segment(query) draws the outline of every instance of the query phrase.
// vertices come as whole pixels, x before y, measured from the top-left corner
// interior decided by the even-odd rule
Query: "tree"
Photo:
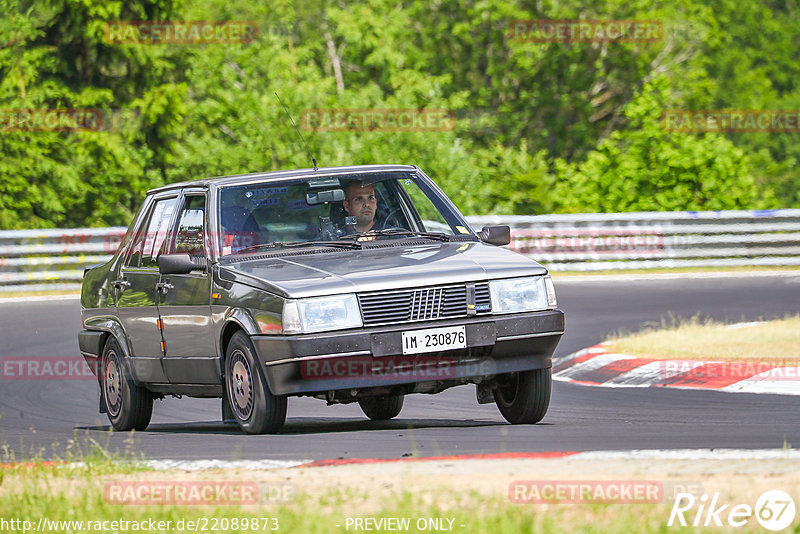
[[[743,151],[722,135],[673,133],[664,130],[660,123],[661,110],[665,108],[669,97],[667,80],[659,77],[644,88],[624,110],[629,125],[627,130],[614,132],[586,157],[585,161],[577,165],[560,162],[561,171],[556,189],[558,211],[575,212],[662,211],[687,210],[715,210],[752,208],[772,205],[773,198],[761,196],[754,180],[750,161]]]

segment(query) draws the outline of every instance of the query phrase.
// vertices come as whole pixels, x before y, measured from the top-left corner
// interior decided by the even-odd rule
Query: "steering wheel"
[[[409,230],[403,226],[401,222],[401,208],[397,207],[388,213],[383,222],[383,229],[386,230]]]

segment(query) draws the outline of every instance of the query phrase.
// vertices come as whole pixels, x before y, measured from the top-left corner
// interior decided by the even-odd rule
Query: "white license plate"
[[[466,337],[465,326],[458,326],[454,327],[449,327],[408,331],[402,332],[402,348],[403,354],[411,354],[441,351],[462,348],[466,348]]]

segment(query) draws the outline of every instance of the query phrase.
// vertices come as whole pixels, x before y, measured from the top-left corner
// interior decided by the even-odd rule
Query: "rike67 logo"
[[[702,526],[707,527],[714,526],[743,527],[754,517],[763,528],[772,531],[780,531],[791,525],[795,517],[796,509],[793,499],[785,492],[778,490],[765,491],[757,500],[753,508],[748,504],[740,504],[722,503],[718,491],[709,498],[709,494],[704,494],[698,498],[689,493],[677,493],[668,521],[668,526]]]

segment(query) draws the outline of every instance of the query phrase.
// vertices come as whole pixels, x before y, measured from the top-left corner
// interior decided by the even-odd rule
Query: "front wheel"
[[[250,434],[275,433],[282,427],[285,421],[287,408],[287,400],[285,396],[276,396],[271,393],[255,357],[255,352],[249,339],[244,332],[238,332],[233,335],[227,349],[225,362],[226,392],[234,418],[243,431]]]
[[[498,384],[494,393],[497,406],[500,412],[509,423],[516,424],[535,424],[542,420],[548,410],[552,386],[552,368],[546,368],[506,374],[498,377]]]
[[[373,420],[388,420],[397,416],[402,409],[404,401],[404,395],[392,395],[388,396],[370,397],[359,401],[359,404],[366,416]]]
[[[100,383],[102,398],[108,417],[114,429],[119,431],[140,430],[146,429],[152,416],[153,398],[150,392],[144,388],[136,385],[130,376],[123,360],[121,350],[115,338],[109,337],[103,349],[102,364],[100,371]]]

